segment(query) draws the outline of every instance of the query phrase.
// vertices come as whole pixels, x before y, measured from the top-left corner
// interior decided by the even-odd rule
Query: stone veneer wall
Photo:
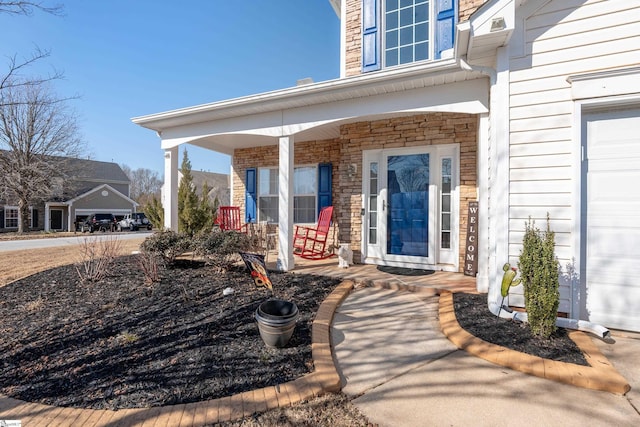
[[[361,13],[361,8],[362,0],[346,0],[346,53],[345,57],[346,63],[346,76],[352,76],[361,74],[361,46],[362,42],[361,31],[362,22]]]
[[[459,224],[460,272],[464,264],[464,252],[468,215],[468,202],[477,199],[477,132],[478,120],[475,115],[451,113],[431,113],[427,114],[368,122],[359,122],[341,126],[341,138],[334,140],[296,143],[294,155],[296,165],[331,162],[333,166],[332,184],[334,212],[334,220],[338,229],[338,241],[350,242],[354,253],[354,261],[361,262],[360,244],[362,237],[362,150],[410,147],[456,143],[460,145],[460,174],[459,199],[460,217]],[[244,181],[246,168],[278,166],[278,149],[276,145],[249,149],[236,150],[233,157],[234,175],[234,205],[244,206]],[[348,167],[352,164],[357,164],[357,174],[353,177],[348,177]]]
[[[449,113],[431,113],[423,115],[349,124],[342,127],[341,131],[342,157],[339,174],[345,174],[347,165],[354,163],[358,165],[357,175],[353,181],[341,180],[338,192],[334,197],[334,203],[343,209],[338,209],[337,218],[340,225],[340,240],[351,241],[355,259],[361,257],[360,249],[362,222],[360,211],[362,204],[362,154],[364,150],[423,146],[456,143],[460,145],[460,174],[459,199],[460,218],[459,223],[460,271],[462,271],[468,214],[468,202],[477,199],[477,175],[476,170],[477,154],[477,129],[478,123],[476,115]]]
[[[459,12],[458,16],[459,22],[463,22],[468,20],[471,14],[472,14],[481,6],[489,0],[459,0]]]
[[[362,39],[361,35],[362,29],[361,11],[362,5],[362,0],[346,0],[346,53],[345,57],[346,61],[345,72],[346,77],[353,76],[361,74],[361,47]],[[470,15],[488,0],[459,0],[459,22],[463,22],[469,19]]]
[[[233,157],[233,195],[232,205],[241,206],[241,217],[244,218],[245,210],[245,172],[247,168],[274,167],[278,166],[278,145],[267,146],[252,148],[235,150]],[[339,139],[334,140],[316,141],[309,141],[294,143],[294,159],[295,165],[315,165],[322,163],[330,162],[333,166],[332,181],[332,193],[335,194],[339,182],[339,178],[336,173],[337,167],[340,160],[340,148]]]

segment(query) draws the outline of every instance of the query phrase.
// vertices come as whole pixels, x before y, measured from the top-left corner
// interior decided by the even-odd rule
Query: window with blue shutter
[[[318,165],[318,214],[323,207],[332,205],[332,163],[322,163]]]
[[[256,222],[257,206],[256,199],[257,195],[256,174],[256,168],[247,168],[245,176],[245,222]]]
[[[362,0],[362,72],[381,70],[382,66],[389,67],[429,60],[440,59],[443,51],[453,48],[457,18],[457,0]]]
[[[332,205],[332,163],[321,163],[316,166],[298,166],[294,168],[294,223],[314,223],[317,219],[317,215],[321,208]],[[260,222],[265,221],[273,223],[278,221],[278,194],[279,188],[277,168],[271,167],[246,169],[246,211],[245,222]]]

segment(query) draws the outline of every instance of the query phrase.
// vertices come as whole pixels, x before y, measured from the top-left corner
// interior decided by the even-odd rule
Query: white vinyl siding
[[[576,172],[574,162],[580,148],[574,141],[574,103],[571,96],[571,85],[568,76],[637,65],[640,57],[640,36],[637,30],[640,24],[640,5],[634,2],[602,1],[565,1],[555,0],[549,2],[524,20],[524,46],[511,45],[509,98],[510,118],[510,162],[509,259],[514,262],[520,254],[525,221],[530,217],[536,220],[536,225],[542,229],[546,226],[546,214],[550,214],[552,230],[556,232],[556,252],[562,267],[566,269],[579,255],[579,248],[574,247],[575,213],[575,198],[574,193]],[[561,296],[560,311],[571,312],[571,285],[561,280]],[[514,288],[515,297],[512,302],[523,304],[522,288]]]

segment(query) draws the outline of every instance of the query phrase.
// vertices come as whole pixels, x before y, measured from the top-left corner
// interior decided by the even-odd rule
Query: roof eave
[[[160,132],[169,127],[200,122],[204,121],[207,114],[237,109],[246,110],[252,108],[258,108],[262,112],[280,110],[280,103],[295,101],[296,99],[308,101],[315,96],[353,91],[365,87],[411,80],[433,74],[438,74],[456,69],[460,71],[459,61],[455,58],[440,61],[391,69],[368,74],[363,74],[346,78],[330,80],[307,85],[294,87],[221,101],[132,118],[132,122],[143,127]]]

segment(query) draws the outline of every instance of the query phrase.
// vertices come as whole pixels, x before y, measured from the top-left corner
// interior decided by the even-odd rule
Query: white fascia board
[[[259,137],[276,138],[295,134],[330,123],[344,123],[357,118],[394,114],[423,113],[441,111],[474,114],[488,113],[489,107],[487,79],[475,79],[442,85],[429,86],[392,93],[387,93],[361,98],[356,98],[321,104],[304,106],[283,111],[257,114],[186,125],[168,129],[163,134],[161,148],[167,149],[206,138],[228,135],[244,136],[245,141],[253,137],[255,145],[260,145]],[[220,144],[215,147],[228,155],[233,153],[233,148]]]
[[[168,128],[183,125],[232,117],[238,117],[259,112],[278,111],[299,104],[300,106],[323,102],[327,95],[349,99],[352,92],[372,86],[406,81],[427,76],[431,73],[440,73],[461,68],[455,58],[436,62],[397,68],[340,79],[336,79],[303,86],[299,86],[243,97],[137,117],[131,118],[132,122],[146,128],[161,132]]]

